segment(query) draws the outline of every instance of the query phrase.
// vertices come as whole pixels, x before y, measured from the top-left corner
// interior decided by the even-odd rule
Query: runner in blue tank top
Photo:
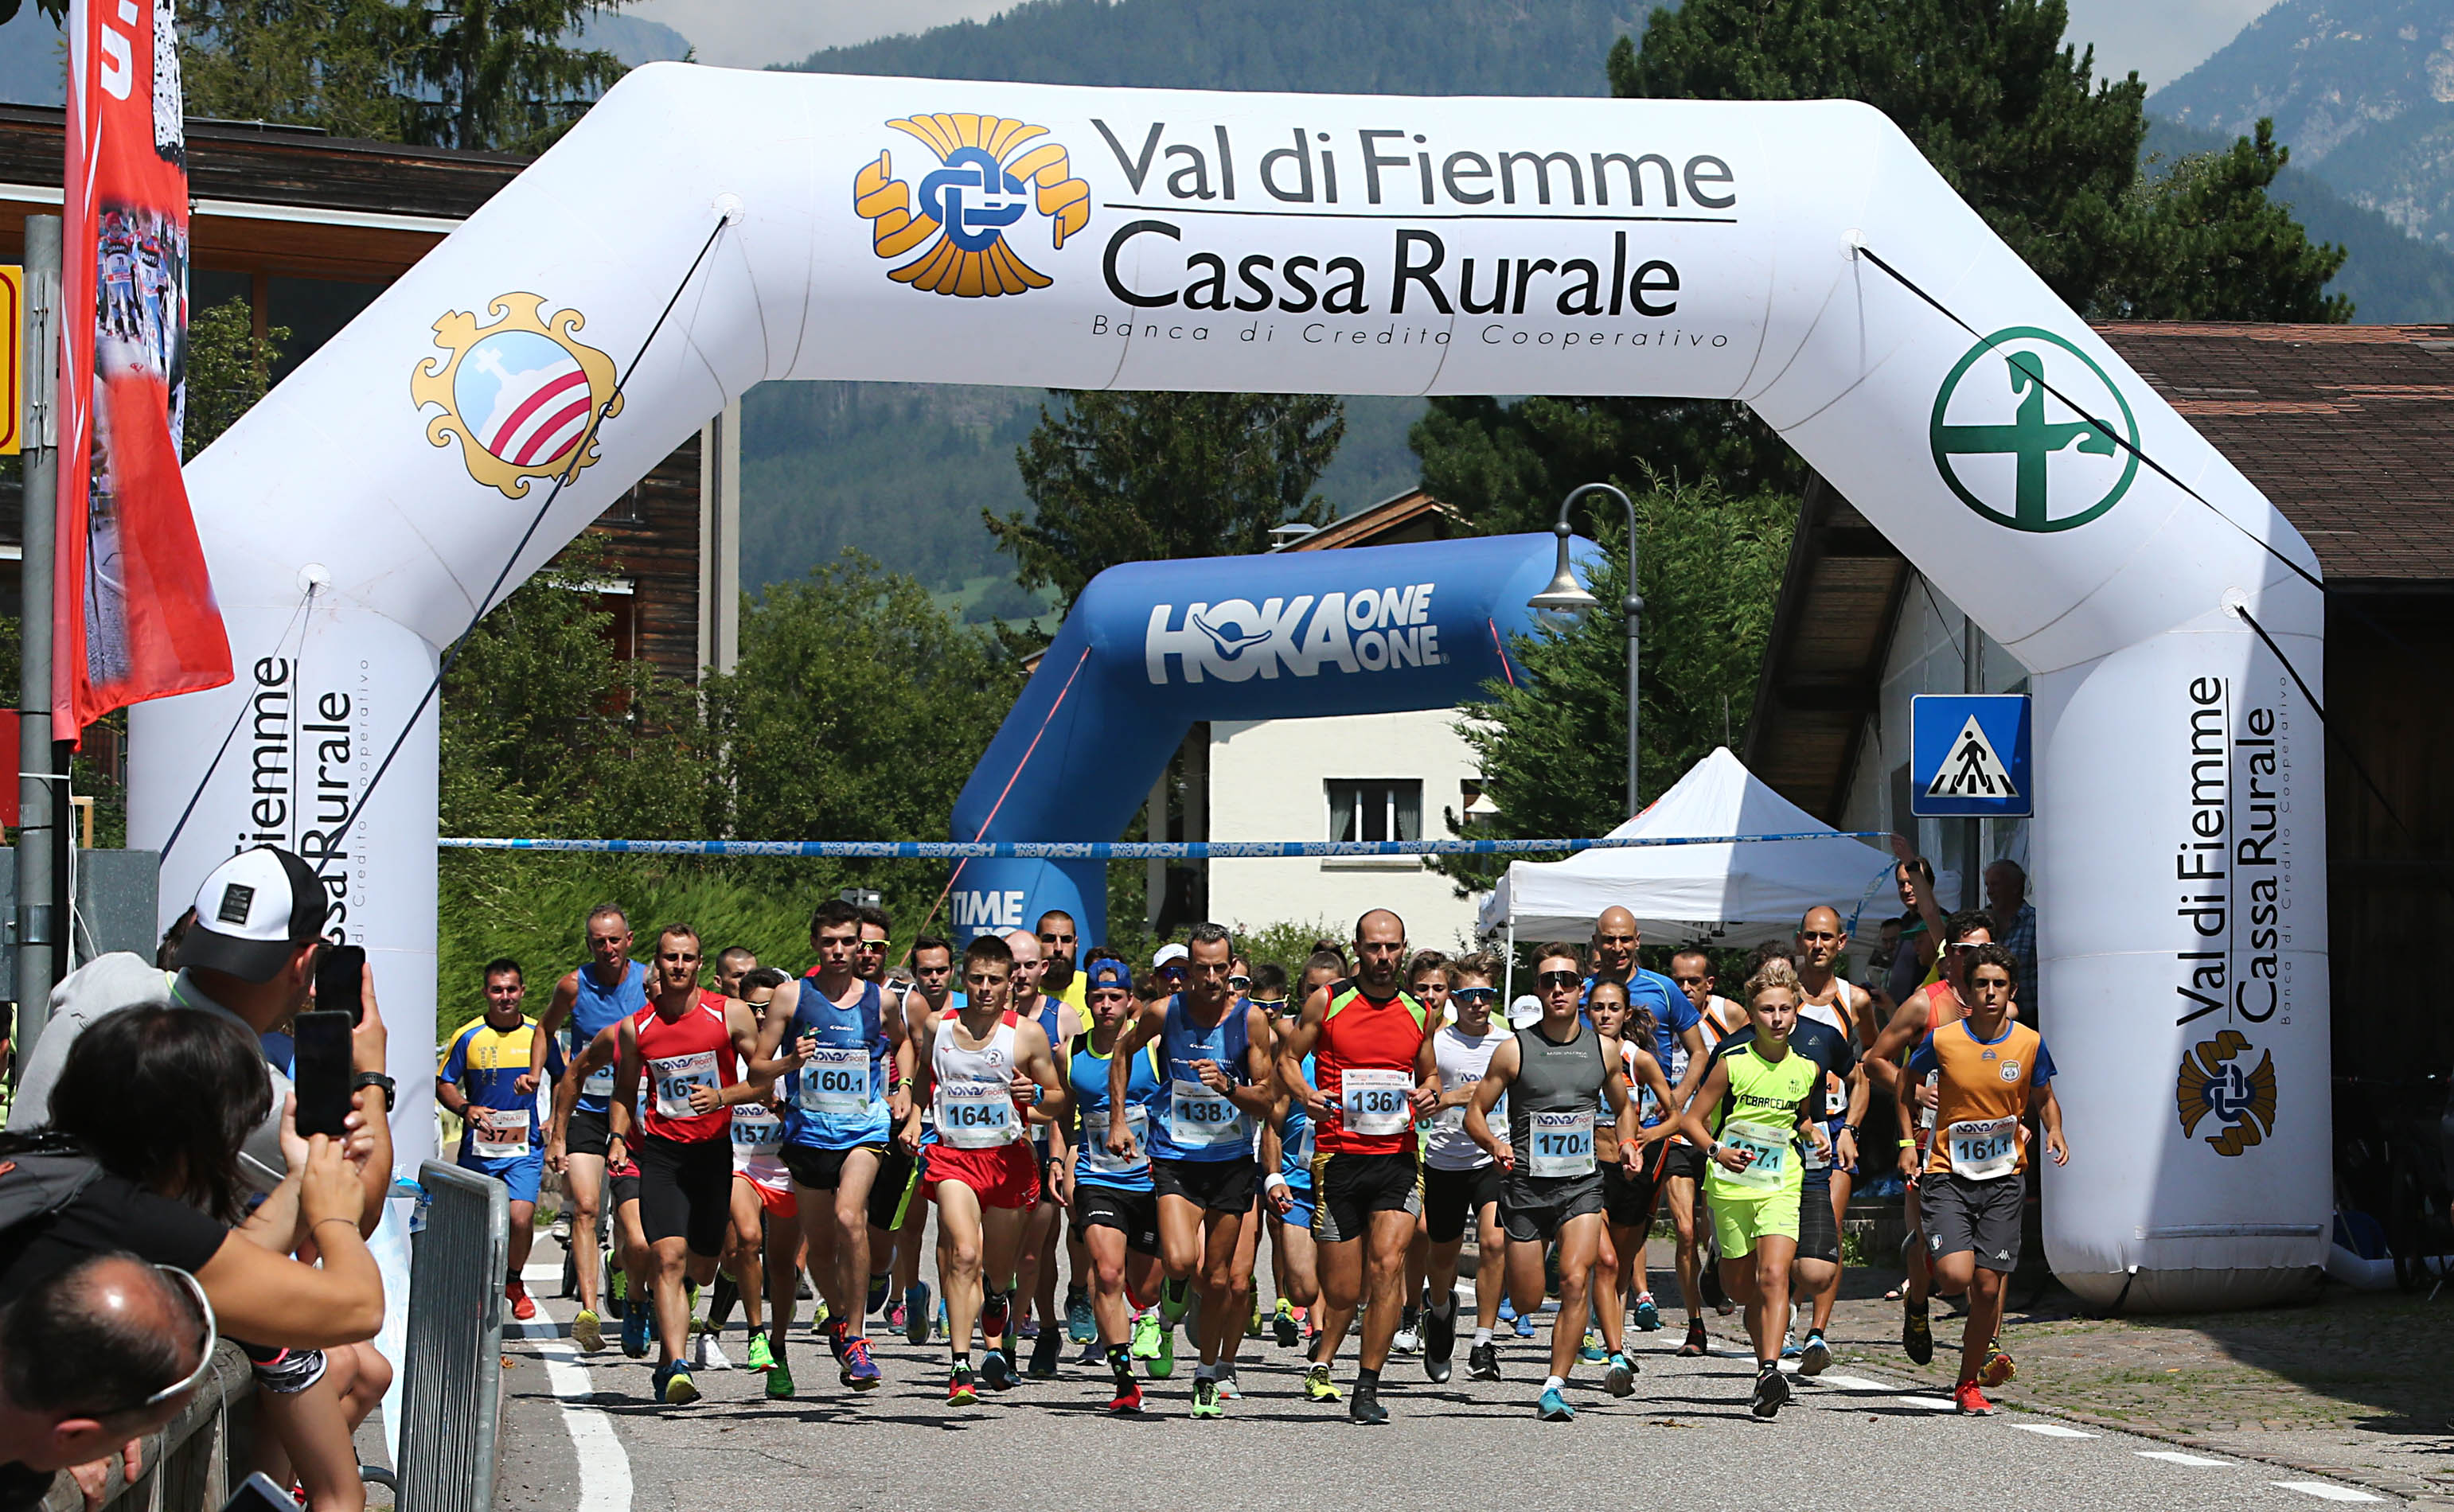
[[[1155,1379],[1172,1372],[1172,1360],[1160,1366],[1162,1329],[1149,1307],[1156,1299],[1159,1254],[1156,1194],[1147,1152],[1150,1133],[1163,1117],[1168,1090],[1156,1047],[1145,1047],[1129,1061],[1125,1105],[1134,1148],[1119,1156],[1109,1148],[1112,1058],[1122,1025],[1137,1011],[1129,965],[1111,951],[1094,950],[1083,971],[1091,1026],[1077,1041],[1068,1069],[1079,1123],[1062,1168],[1063,1194],[1088,1251],[1094,1283],[1091,1301],[1100,1343],[1116,1385],[1108,1410],[1120,1413],[1140,1411],[1141,1394],[1132,1376],[1132,1359],[1145,1359]]]
[[[1270,1151],[1277,1150],[1274,1173],[1264,1179],[1264,1209],[1270,1223],[1271,1264],[1278,1299],[1272,1325],[1278,1346],[1291,1349],[1307,1341],[1315,1325],[1310,1315],[1318,1301],[1318,1255],[1312,1231],[1316,1196],[1313,1179],[1314,1127],[1302,1102],[1280,1087],[1274,1125],[1264,1130],[1264,1169],[1271,1170]],[[1294,1026],[1302,1005],[1317,991],[1347,976],[1346,962],[1335,952],[1321,951],[1309,958],[1272,1025],[1275,1044]],[[1306,1056],[1301,1068],[1309,1085],[1318,1072],[1312,1057]],[[1337,1401],[1342,1394],[1323,1381],[1320,1400]]]
[[[1146,1005],[1124,1034],[1117,1054],[1128,1059],[1157,1041],[1168,1082],[1167,1102],[1149,1144],[1166,1277],[1161,1288],[1161,1317],[1170,1327],[1183,1316],[1194,1273],[1198,1270],[1203,1298],[1194,1414],[1205,1418],[1219,1417],[1217,1367],[1231,1331],[1239,1336],[1251,1309],[1252,1251],[1241,1243],[1253,1215],[1256,1171],[1252,1136],[1256,1122],[1267,1118],[1276,1100],[1272,1034],[1266,1015],[1238,999],[1227,983],[1235,949],[1225,927],[1205,922],[1188,935],[1185,990],[1162,1004]],[[1121,1156],[1133,1145],[1123,1111],[1128,1067],[1120,1060],[1111,1069],[1110,1151]]]
[[[757,1055],[763,1073],[782,1073],[786,1141],[778,1152],[793,1177],[811,1273],[830,1310],[827,1337],[842,1383],[856,1391],[874,1390],[882,1381],[864,1334],[873,1232],[892,1228],[913,1159],[896,1135],[909,1114],[914,1061],[903,1015],[885,1010],[881,989],[859,975],[860,912],[841,900],[828,900],[813,915],[810,937],[820,965],[777,990],[761,1029]],[[769,1398],[789,1398],[793,1389],[786,1346],[793,1306],[790,1296],[777,1300],[770,1319]]]
[[[528,1074],[517,1084],[522,1093],[533,1093],[544,1084],[547,1045],[568,1019],[573,1031],[563,1060],[573,1064],[600,1034],[647,1006],[646,965],[629,958],[634,937],[624,913],[613,905],[595,907],[583,922],[589,961],[557,981],[530,1048]],[[611,1132],[608,1100],[614,1071],[609,1063],[582,1079],[569,1118],[548,1135],[549,1164],[561,1173],[571,1201],[573,1268],[580,1304],[572,1323],[572,1336],[584,1353],[603,1347],[598,1301],[601,1252],[597,1243]]]

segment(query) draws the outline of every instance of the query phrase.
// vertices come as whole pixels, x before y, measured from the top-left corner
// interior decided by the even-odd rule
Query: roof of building
[[[2099,334],[2278,507],[2318,555],[2331,588],[2454,588],[2454,327],[2150,323],[2106,323]],[[1902,554],[1841,495],[1817,477],[1806,490],[1761,669],[1744,753],[1746,765],[1778,792],[1827,822],[1837,822],[1879,692],[1894,626],[1915,573]]]
[[[191,118],[187,129],[194,265],[295,276],[380,281],[401,273],[518,173],[528,158],[332,137],[311,129]],[[59,212],[66,120],[60,109],[0,105],[0,244],[21,245],[26,214]]]
[[[1304,551],[1441,540],[1471,531],[1456,509],[1417,487],[1344,516],[1276,548],[1287,551]]]

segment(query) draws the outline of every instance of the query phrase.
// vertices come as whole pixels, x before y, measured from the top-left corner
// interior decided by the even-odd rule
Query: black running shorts
[[[640,1218],[645,1240],[651,1244],[666,1239],[683,1238],[692,1253],[711,1258],[721,1254],[729,1229],[733,1169],[731,1141],[722,1135],[703,1141],[679,1142],[643,1134],[638,1146]]]
[[[1399,1210],[1411,1216],[1422,1212],[1422,1183],[1416,1151],[1375,1153],[1316,1151],[1314,1181],[1316,1205],[1313,1231],[1317,1243],[1338,1243],[1366,1238],[1374,1213]]]
[[[1458,1243],[1470,1227],[1478,1229],[1482,1206],[1501,1201],[1502,1173],[1495,1161],[1467,1169],[1447,1169],[1426,1164],[1421,1171],[1422,1207],[1428,1238],[1434,1243]]]

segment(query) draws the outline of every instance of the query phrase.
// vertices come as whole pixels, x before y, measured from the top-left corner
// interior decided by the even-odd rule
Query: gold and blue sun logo
[[[491,322],[481,327],[474,311],[447,311],[433,326],[434,345],[448,355],[423,357],[412,368],[411,393],[416,408],[441,408],[427,425],[428,439],[438,448],[458,440],[472,479],[515,500],[526,496],[533,482],[592,466],[599,454],[597,427],[622,409],[614,358],[575,338],[586,320],[578,310],[564,308],[545,319],[541,295],[510,291],[487,303]]]
[[[1053,282],[1024,262],[1015,249],[1013,233],[1034,213],[1050,223],[1054,250],[1086,227],[1090,217],[1090,186],[1073,174],[1065,147],[1043,139],[1046,129],[995,116],[943,112],[886,122],[927,146],[941,165],[920,177],[916,197],[908,182],[896,178],[887,150],[855,173],[855,210],[873,224],[875,253],[889,261],[919,249],[919,254],[888,273],[892,279],[930,292],[965,298],[1020,294]]]
[[[2272,1134],[2277,1113],[2276,1075],[2269,1051],[2253,1069],[2243,1069],[2238,1058],[2254,1047],[2240,1032],[2226,1028],[2213,1040],[2201,1042],[2181,1062],[2177,1082],[2178,1110],[2184,1137],[2198,1137],[2199,1125],[2212,1116],[2218,1125],[2204,1140],[2220,1154],[2234,1158]]]

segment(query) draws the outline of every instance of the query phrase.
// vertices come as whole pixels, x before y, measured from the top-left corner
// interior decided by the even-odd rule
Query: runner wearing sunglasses
[[[1509,1040],[1510,1029],[1494,1022],[1496,965],[1489,956],[1478,954],[1457,960],[1450,967],[1447,1002],[1457,1018],[1434,1036],[1442,1090],[1423,1136],[1423,1223],[1429,1244],[1422,1311],[1426,1375],[1437,1383],[1449,1380],[1457,1329],[1456,1280],[1462,1243],[1469,1226],[1477,1236],[1478,1256],[1499,1257],[1504,1249],[1499,1214],[1503,1172],[1465,1130],[1465,1108],[1498,1047]],[[1479,1381],[1499,1379],[1494,1333],[1503,1286],[1478,1283],[1477,1329],[1469,1350],[1469,1376]]]

